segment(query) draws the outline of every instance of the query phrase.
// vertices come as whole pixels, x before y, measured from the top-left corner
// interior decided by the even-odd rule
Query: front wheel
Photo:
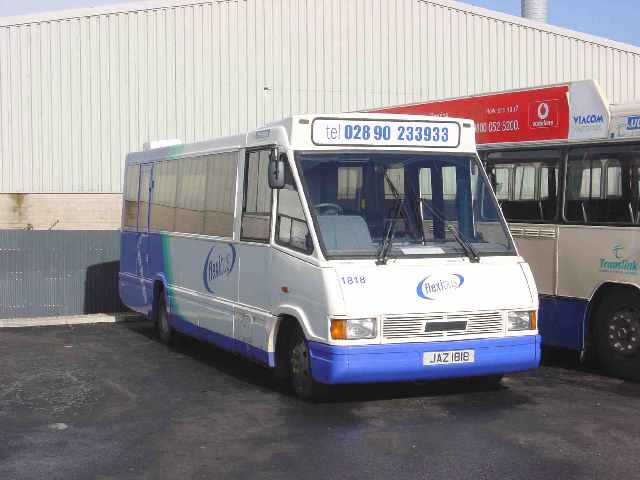
[[[157,302],[156,321],[156,325],[159,336],[162,342],[168,344],[172,341],[173,335],[173,330],[170,324],[163,293],[161,291],[159,294],[159,298]]]
[[[596,330],[596,343],[599,360],[607,371],[613,375],[632,380],[640,380],[640,294],[626,290],[616,290],[606,295],[604,299],[595,312]]]
[[[292,388],[298,397],[308,400],[318,400],[324,398],[328,392],[328,386],[317,382],[313,378],[311,371],[311,365],[310,354],[307,342],[301,330],[298,327],[292,334],[289,351],[289,358],[290,380]]]

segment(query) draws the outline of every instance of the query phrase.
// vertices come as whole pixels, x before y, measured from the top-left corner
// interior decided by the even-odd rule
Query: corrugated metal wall
[[[249,0],[200,2],[174,7],[164,0],[153,9],[125,11],[113,9],[105,13],[22,23],[0,18],[0,192],[120,192],[123,156],[151,139],[174,138],[190,141],[240,132],[292,113],[319,111],[345,111],[587,78],[597,79],[613,102],[640,99],[640,49],[617,44],[600,44],[591,37],[551,28],[547,32],[517,18],[497,15],[444,0]]]
[[[120,301],[118,290],[118,276],[120,252],[119,232],[71,231],[14,231],[0,231],[0,318],[29,317],[91,313],[112,313],[127,310]]]

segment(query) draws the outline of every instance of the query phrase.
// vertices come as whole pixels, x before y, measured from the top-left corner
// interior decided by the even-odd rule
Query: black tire
[[[169,319],[165,303],[163,291],[158,291],[159,297],[157,301],[157,305],[155,314],[156,320],[156,327],[160,338],[163,343],[167,344],[171,343],[173,336],[173,330],[169,323]]]
[[[307,400],[320,400],[326,397],[328,393],[328,386],[317,382],[313,378],[311,368],[310,356],[307,342],[302,331],[297,327],[292,333],[288,350],[289,356],[288,360],[289,366],[289,377],[291,386],[295,394],[301,398]]]
[[[598,358],[604,368],[612,375],[633,380],[640,380],[640,293],[621,289],[607,292],[594,313],[595,329],[595,341]]]

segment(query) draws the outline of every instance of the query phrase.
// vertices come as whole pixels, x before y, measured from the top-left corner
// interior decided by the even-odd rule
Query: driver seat
[[[341,250],[352,251],[375,251],[370,232],[364,218],[358,215],[318,215],[317,217],[323,240],[326,248],[331,251]]]

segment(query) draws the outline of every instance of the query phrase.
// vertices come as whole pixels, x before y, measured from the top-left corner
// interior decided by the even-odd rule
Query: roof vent
[[[548,19],[548,0],[521,0],[521,5],[522,17],[527,19],[536,21],[544,23],[547,23]]]
[[[153,149],[156,149],[168,147],[184,143],[178,139],[168,139],[166,140],[160,140],[145,142],[143,145],[143,150],[145,151]]]

